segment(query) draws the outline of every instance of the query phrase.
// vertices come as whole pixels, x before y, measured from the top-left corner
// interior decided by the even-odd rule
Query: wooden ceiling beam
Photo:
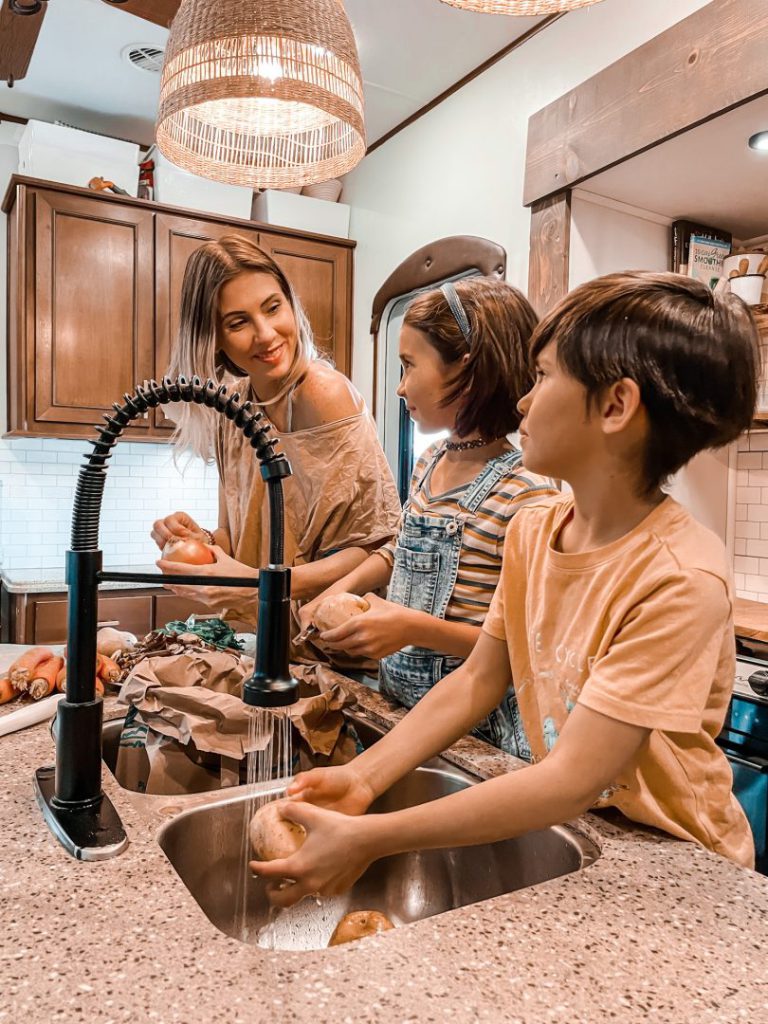
[[[114,9],[119,9],[149,21],[162,27],[169,28],[174,17],[180,5],[181,0],[125,0],[125,2],[115,2],[115,0],[101,0]]]
[[[23,79],[26,75],[42,23],[45,16],[47,4],[43,4],[39,12],[31,15],[14,14],[10,9],[9,0],[0,0],[0,80],[11,83]]]

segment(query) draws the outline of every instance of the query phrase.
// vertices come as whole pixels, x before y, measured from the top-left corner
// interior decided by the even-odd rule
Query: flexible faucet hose
[[[205,405],[230,420],[248,439],[260,462],[261,474],[268,487],[270,518],[270,540],[269,563],[280,567],[284,557],[284,505],[282,479],[291,475],[291,467],[284,454],[275,451],[275,439],[271,437],[269,420],[249,402],[241,403],[239,393],[228,394],[227,387],[209,379],[203,382],[197,375],[190,379],[180,376],[175,379],[164,377],[160,385],[154,379],[137,386],[133,394],[124,394],[124,404],[113,403],[113,412],[104,414],[105,426],[97,425],[98,437],[89,441],[94,450],[85,456],[87,464],[80,469],[75,493],[71,538],[71,551],[95,551],[99,548],[98,537],[100,516],[108,461],[115,445],[130,422],[143,415],[151,408],[175,402],[187,402]]]

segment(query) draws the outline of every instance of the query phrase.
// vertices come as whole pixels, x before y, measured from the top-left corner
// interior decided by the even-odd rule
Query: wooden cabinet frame
[[[353,241],[220,216],[16,175],[11,178],[1,209],[8,215],[8,436],[92,437],[93,426],[121,395],[143,379],[165,374],[174,320],[174,290],[180,288],[180,274],[172,266],[174,254],[184,253],[184,239],[218,238],[232,232],[245,234],[274,254],[277,263],[285,263],[297,293],[318,317],[318,344],[333,357],[340,371],[351,377],[353,305]],[[104,404],[92,405],[93,384],[77,375],[89,373],[88,346],[78,339],[77,362],[57,364],[57,343],[66,351],[78,295],[89,283],[77,277],[77,264],[65,267],[70,281],[61,283],[55,274],[56,222],[59,215],[76,235],[80,219],[86,236],[89,224],[102,224],[105,233],[122,234],[113,277],[90,259],[95,278],[101,276],[102,291],[115,281],[114,293],[121,305],[119,354],[123,366],[108,365],[113,378],[104,388]],[[168,441],[173,425],[158,408],[125,429],[126,440]],[[57,290],[69,288],[65,330],[57,334]],[[101,319],[106,326],[95,333],[110,335],[109,317],[98,304],[88,327],[93,334],[94,321]],[[57,383],[65,380],[64,394],[71,396],[69,404],[57,400]],[[94,249],[79,240],[80,249],[91,259]],[[57,380],[56,374],[63,369],[66,376]]]
[[[547,312],[568,290],[569,266],[570,196],[573,187],[596,174],[768,92],[768,5],[762,0],[716,0],[668,29],[531,116],[529,124],[523,204],[532,208],[529,274],[529,299],[540,314]]]

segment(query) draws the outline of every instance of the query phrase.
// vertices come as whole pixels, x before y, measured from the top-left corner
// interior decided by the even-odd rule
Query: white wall
[[[528,119],[536,111],[678,21],[704,6],[707,0],[604,0],[596,5],[566,16],[512,53],[371,154],[346,178],[343,199],[352,206],[351,237],[358,239],[355,268],[355,335],[353,351],[353,379],[369,401],[372,387],[372,349],[369,333],[371,303],[376,290],[398,263],[418,247],[442,236],[467,233],[488,237],[502,244],[508,252],[508,281],[524,289],[527,285],[530,213],[521,205]]]

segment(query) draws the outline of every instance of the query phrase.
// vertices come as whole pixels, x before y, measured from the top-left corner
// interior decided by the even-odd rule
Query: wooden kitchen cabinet
[[[288,275],[308,313],[318,346],[348,376],[351,372],[353,242],[221,217],[14,175],[1,208],[9,217],[9,303],[8,358],[9,436],[93,437],[93,427],[121,396],[149,377],[161,379],[167,371],[171,346],[178,329],[181,283],[188,258],[202,242],[235,232],[248,236],[270,253]],[[123,435],[129,440],[167,441],[173,424],[159,408],[132,422]]]
[[[39,189],[25,195],[19,215],[18,231],[11,236],[10,264],[17,271],[9,297],[9,374],[11,423],[21,432],[76,437],[93,435],[93,425],[117,398],[153,372],[154,322],[152,212],[123,205],[105,208],[87,197]],[[133,437],[149,434],[151,423],[148,416],[133,422],[125,434]]]
[[[3,632],[3,642],[21,644],[43,644],[48,645],[65,643],[67,635],[67,592],[50,593],[4,594],[2,622]],[[152,628],[152,592],[132,590],[128,591],[101,591],[99,597],[99,626],[113,626],[142,636]]]
[[[351,249],[333,246],[308,239],[260,231],[259,244],[278,264],[291,282],[308,316],[318,349],[332,359],[336,368],[347,376],[351,375],[351,308],[348,300],[352,287],[352,254]]]
[[[185,620],[192,614],[202,617],[211,617],[211,610],[198,602],[178,596],[161,588],[151,588],[99,591],[99,627],[109,626],[128,631],[140,637],[152,630],[163,626],[170,621]],[[65,590],[49,593],[10,593],[3,588],[0,612],[0,642],[4,643],[52,645],[65,643],[67,635],[67,595]],[[242,629],[253,629],[242,623]],[[241,629],[241,624],[234,624],[234,628]]]
[[[159,381],[166,375],[170,359],[171,345],[178,332],[182,281],[187,262],[194,251],[207,241],[216,240],[233,230],[231,225],[209,220],[158,213],[155,218],[155,305],[156,317],[154,378]],[[174,423],[164,412],[162,407],[154,410],[154,424],[157,429],[168,431],[174,429]],[[236,232],[250,238],[258,244],[258,231],[239,227]]]

